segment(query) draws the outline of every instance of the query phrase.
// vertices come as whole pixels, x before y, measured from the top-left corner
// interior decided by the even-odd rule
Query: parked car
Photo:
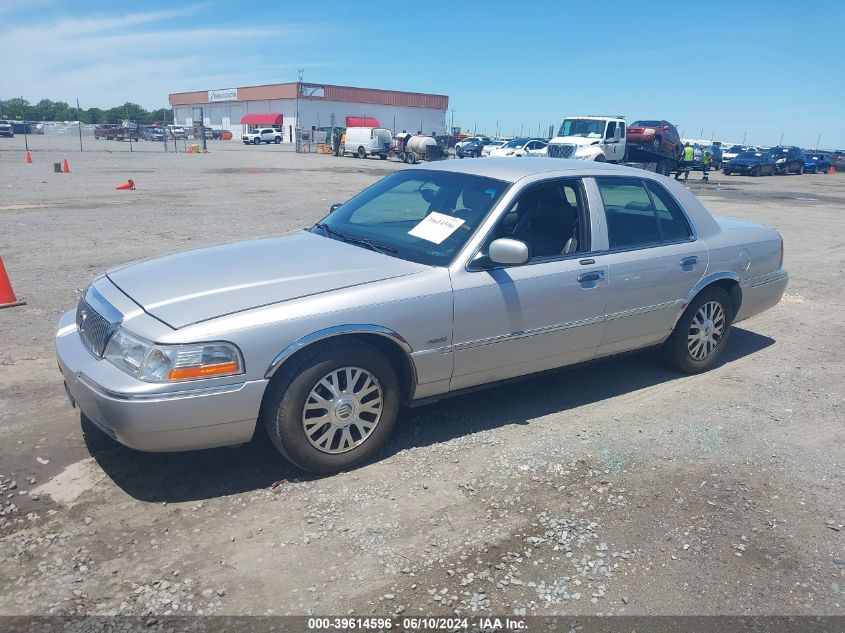
[[[5,136],[10,138],[14,137],[14,133],[12,124],[8,120],[0,119],[0,136]]]
[[[481,156],[484,157],[489,156],[490,152],[495,149],[503,145],[508,141],[500,140],[491,140],[483,145],[482,150]]]
[[[725,163],[732,159],[737,157],[741,154],[750,151],[758,151],[758,148],[749,146],[734,145],[723,151],[722,159]]]
[[[370,127],[347,127],[344,145],[341,149],[341,154],[350,154],[356,158],[365,158],[369,156],[377,156],[383,160],[389,155],[391,145],[393,141],[390,130]]]
[[[482,143],[486,143],[490,142],[491,138],[484,136],[470,136],[462,139],[455,144],[455,148],[456,152],[465,144],[475,141],[481,141]]]
[[[173,139],[182,140],[187,139],[187,134],[184,128],[180,126],[172,125],[167,126],[167,131],[168,137]]]
[[[443,161],[396,171],[332,210],[311,228],[289,235],[189,251],[113,269],[95,278],[74,309],[61,317],[56,338],[58,362],[70,399],[93,424],[121,443],[145,451],[190,450],[248,442],[261,424],[280,454],[307,471],[326,473],[347,470],[371,458],[390,434],[402,406],[423,403],[520,376],[660,344],[667,361],[687,373],[704,372],[719,363],[733,325],[778,304],[788,283],[781,237],[775,230],[747,222],[715,217],[681,183],[637,169],[615,165],[527,158],[479,161]]]
[[[467,157],[472,158],[476,158],[481,156],[485,146],[483,142],[477,139],[469,142],[462,143],[460,147],[456,150],[456,154],[459,158],[463,158]]]
[[[126,129],[119,124],[103,124],[95,127],[94,134],[95,139],[118,140],[122,140],[126,135]]]
[[[540,156],[544,155],[547,144],[545,140],[536,138],[517,138],[503,144],[501,147],[491,150],[488,155],[491,157],[499,157],[510,156],[514,157],[535,156]]]
[[[626,139],[628,144],[650,145],[656,151],[673,156],[680,154],[682,144],[678,131],[674,125],[664,120],[637,120],[627,126]]]
[[[776,171],[775,161],[770,153],[758,151],[745,152],[723,164],[723,175],[739,174],[756,176],[769,175],[775,175]]]
[[[830,158],[829,154],[822,152],[806,152],[805,154],[804,173],[821,173],[825,174],[829,173],[832,164]]]
[[[794,146],[775,146],[766,151],[775,159],[776,173],[779,175],[788,175],[789,173],[804,174],[805,158],[803,150]]]
[[[164,131],[161,127],[157,126],[147,126],[142,129],[141,135],[144,140],[157,141],[166,141],[166,135]]]
[[[274,143],[279,144],[282,140],[282,133],[279,131],[272,128],[265,128],[242,134],[241,140],[245,144],[253,144],[258,145],[262,143]]]

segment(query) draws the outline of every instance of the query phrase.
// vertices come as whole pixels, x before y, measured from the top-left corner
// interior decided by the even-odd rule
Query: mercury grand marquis
[[[282,456],[305,470],[324,473],[345,470],[371,458],[390,434],[401,407],[422,403],[480,386],[642,348],[660,346],[667,360],[684,372],[699,373],[714,367],[727,344],[731,326],[779,303],[788,282],[781,236],[773,229],[743,221],[712,216],[691,192],[667,177],[623,166],[541,158],[504,158],[479,161],[448,161],[396,171],[333,209],[319,223],[297,233],[191,251],[116,268],[92,280],[75,309],[61,317],[56,338],[59,365],[72,403],[103,432],[129,447],[146,451],[175,451],[241,444],[250,440],[260,424]]]

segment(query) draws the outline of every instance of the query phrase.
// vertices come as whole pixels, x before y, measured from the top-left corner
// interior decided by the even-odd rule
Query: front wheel
[[[254,144],[256,145],[260,145],[260,138],[255,138],[253,141]]]
[[[733,306],[729,294],[721,287],[711,287],[700,292],[690,304],[679,319],[671,335],[664,345],[664,355],[666,360],[686,373],[692,374],[707,371],[715,365],[723,352],[729,337],[733,316]]]
[[[753,176],[758,177],[762,175],[761,166],[760,168],[759,166],[755,168],[752,173]]]
[[[276,144],[280,144],[281,142],[281,138],[280,136],[276,136],[274,140],[274,141]]]
[[[338,341],[321,344],[303,353],[271,381],[260,415],[271,441],[283,456],[304,470],[315,473],[332,473],[348,469],[364,462],[377,452],[391,432],[396,420],[400,402],[400,390],[396,373],[390,361],[376,348],[358,341],[346,342]]]
[[[804,171],[804,165],[802,164],[800,165],[799,166],[797,172],[798,175],[803,175]]]

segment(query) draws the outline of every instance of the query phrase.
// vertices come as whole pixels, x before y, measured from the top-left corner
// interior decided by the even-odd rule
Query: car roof
[[[556,172],[566,176],[612,175],[642,177],[650,173],[640,169],[618,165],[571,159],[563,159],[543,157],[488,157],[469,161],[445,160],[418,165],[414,168],[435,171],[446,171],[487,177],[510,182],[515,182],[526,177],[541,173]]]

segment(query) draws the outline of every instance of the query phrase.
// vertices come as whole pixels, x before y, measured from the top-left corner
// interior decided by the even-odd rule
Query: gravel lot
[[[24,165],[23,137],[0,140],[0,253],[24,306],[0,311],[0,614],[528,614],[845,614],[845,432],[843,392],[845,332],[845,177],[837,174],[758,178],[693,175],[690,186],[712,211],[767,223],[782,232],[791,282],[781,306],[736,327],[723,364],[708,374],[686,377],[664,367],[652,352],[613,359],[404,412],[379,460],[353,472],[322,478],[307,476],[282,461],[261,437],[238,449],[155,455],[133,452],[84,427],[65,397],[52,348],[55,325],[96,272],[123,262],[228,241],[289,232],[313,223],[329,208],[400,165],[393,162],[292,154],[288,148],[209,141],[209,155],[167,154],[159,143],[88,142],[82,154],[74,137],[30,137],[34,164]],[[68,156],[71,174],[53,174],[52,164]],[[134,179],[138,191],[114,191],[127,178]]]

